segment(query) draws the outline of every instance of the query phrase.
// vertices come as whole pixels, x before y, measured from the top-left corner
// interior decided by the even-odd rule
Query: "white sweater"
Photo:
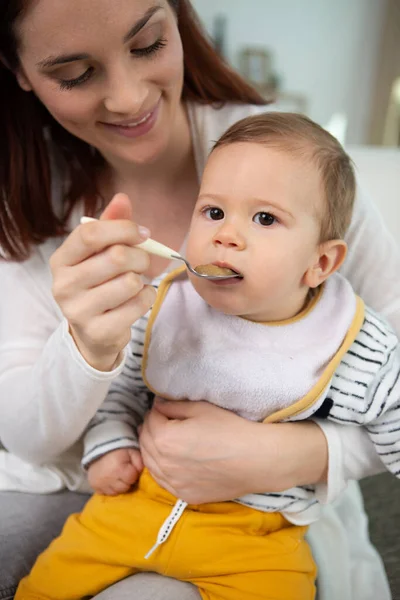
[[[84,361],[68,333],[65,321],[51,294],[51,278],[48,259],[63,239],[52,239],[37,247],[31,258],[23,263],[0,262],[1,295],[0,300],[0,440],[9,453],[0,450],[0,489],[20,489],[33,492],[52,491],[66,486],[71,489],[85,489],[85,479],[79,465],[80,441],[83,431],[102,403],[113,380],[119,373],[123,365],[109,373],[97,372]],[[343,272],[366,303],[384,314],[400,335],[400,258],[398,250],[375,207],[360,191],[356,201],[353,221],[348,235],[349,253]],[[329,483],[320,487],[321,499],[330,500],[339,494],[348,479],[357,479],[383,468],[368,438],[360,428],[341,428],[331,423],[321,423],[329,445]],[[219,110],[210,106],[190,105],[189,111],[198,171],[200,177],[211,145],[230,124],[247,115],[264,111],[265,107],[227,105]],[[79,223],[80,213],[76,211],[71,222],[71,227]],[[59,193],[55,193],[55,202],[59,202]]]

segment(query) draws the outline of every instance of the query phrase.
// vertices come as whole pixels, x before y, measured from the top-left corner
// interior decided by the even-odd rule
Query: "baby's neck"
[[[310,288],[301,289],[299,294],[286,306],[281,307],[275,311],[266,311],[257,315],[250,315],[252,316],[241,315],[248,320],[265,323],[281,323],[302,317],[303,313],[307,313],[310,307],[310,304],[318,293],[318,288],[314,289]]]

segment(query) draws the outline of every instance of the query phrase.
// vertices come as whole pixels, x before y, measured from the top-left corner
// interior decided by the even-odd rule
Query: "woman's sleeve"
[[[379,473],[386,470],[378,455],[374,446],[365,428],[356,426],[344,426],[325,420],[314,420],[321,428],[325,436],[328,447],[328,463],[327,482],[316,484],[316,497],[323,504],[327,504],[337,499],[345,488],[350,480],[359,480],[365,477]]]
[[[105,373],[95,370],[84,361],[68,332],[68,327],[51,295],[50,283],[43,284],[43,273],[48,267],[35,256],[24,263],[14,263],[0,262],[1,293],[0,298],[0,442],[8,451],[31,463],[48,463],[79,439],[88,423],[104,400],[111,382],[121,372],[122,364],[112,371]]]
[[[400,338],[400,245],[389,232],[381,214],[363,190],[359,188],[357,194],[352,221],[346,239],[349,248],[348,255],[341,271],[344,276],[349,280],[355,291],[364,301],[371,308],[385,316]]]
[[[361,296],[367,305],[384,315],[400,338],[400,247],[389,232],[380,213],[362,189],[358,189],[352,222],[346,240],[350,249],[341,273],[348,278],[357,294]],[[322,503],[327,503],[337,498],[350,480],[355,480],[384,471],[385,469],[366,430],[362,427],[342,426],[328,421],[316,420],[326,436],[329,460],[327,483],[317,485],[317,496]]]

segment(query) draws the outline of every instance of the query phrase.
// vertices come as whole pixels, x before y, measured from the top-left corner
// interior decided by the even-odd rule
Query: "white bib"
[[[149,388],[162,397],[172,399],[205,400],[232,411],[248,419],[261,421],[282,410],[289,409],[288,414],[278,415],[276,420],[299,414],[304,418],[315,411],[322,402],[337,363],[338,350],[341,357],[354,339],[362,322],[359,317],[361,302],[355,295],[349,283],[338,273],[328,279],[315,302],[311,301],[311,308],[301,317],[279,325],[255,323],[240,317],[226,315],[208,306],[194,289],[187,278],[172,276],[163,285],[169,286],[165,295],[161,293],[161,302],[156,303],[147,334],[143,364],[143,376]],[[290,409],[297,402],[296,412]]]

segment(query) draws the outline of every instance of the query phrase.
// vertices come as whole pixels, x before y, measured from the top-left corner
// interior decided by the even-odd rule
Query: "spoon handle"
[[[141,243],[135,246],[142,249],[152,254],[165,258],[172,259],[181,258],[180,254],[174,250],[156,241],[149,238],[145,241]],[[82,225],[83,224],[94,220],[96,220],[90,217],[82,217],[80,221]]]
[[[149,238],[142,243],[136,245],[136,247],[143,249],[151,254],[159,256],[165,258],[170,259],[174,259],[181,258],[178,252],[175,251],[161,243]]]

